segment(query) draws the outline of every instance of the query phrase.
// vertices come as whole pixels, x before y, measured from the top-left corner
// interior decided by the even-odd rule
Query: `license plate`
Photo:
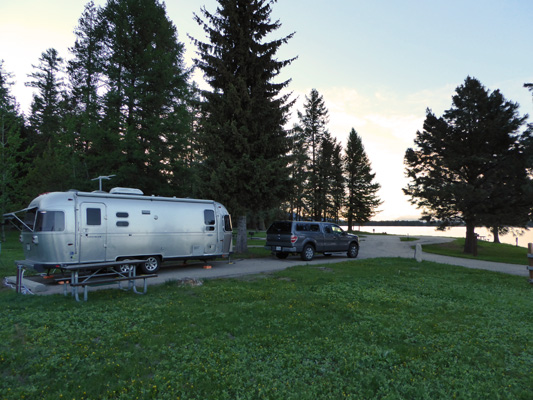
[[[276,251],[281,251],[281,247],[280,246],[276,246]]]

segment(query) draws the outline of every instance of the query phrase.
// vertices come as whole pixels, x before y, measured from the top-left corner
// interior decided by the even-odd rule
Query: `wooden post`
[[[528,243],[527,246],[527,257],[528,265],[527,269],[529,270],[529,283],[533,283],[533,243]]]
[[[22,293],[23,282],[23,278],[24,272],[23,267],[21,264],[17,264],[16,286],[16,293]]]

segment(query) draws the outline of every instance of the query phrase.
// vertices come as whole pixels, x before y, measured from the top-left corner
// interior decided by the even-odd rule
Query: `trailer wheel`
[[[125,274],[129,274],[132,269],[137,267],[133,264],[124,264],[114,268],[119,272]],[[124,261],[126,261],[125,259]]]
[[[159,257],[155,256],[151,256],[146,258],[146,262],[143,264],[141,264],[141,269],[142,273],[148,274],[155,273],[159,270],[160,266],[160,261]]]

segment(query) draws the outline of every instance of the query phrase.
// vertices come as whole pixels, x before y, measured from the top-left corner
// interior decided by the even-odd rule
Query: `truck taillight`
[[[291,243],[295,244],[294,243],[298,240],[298,238],[296,235],[292,235],[291,238]]]

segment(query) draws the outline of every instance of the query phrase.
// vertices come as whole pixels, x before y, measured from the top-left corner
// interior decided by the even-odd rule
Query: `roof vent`
[[[141,189],[132,188],[128,188],[116,187],[111,189],[109,193],[112,194],[132,195],[142,195],[144,194]]]

